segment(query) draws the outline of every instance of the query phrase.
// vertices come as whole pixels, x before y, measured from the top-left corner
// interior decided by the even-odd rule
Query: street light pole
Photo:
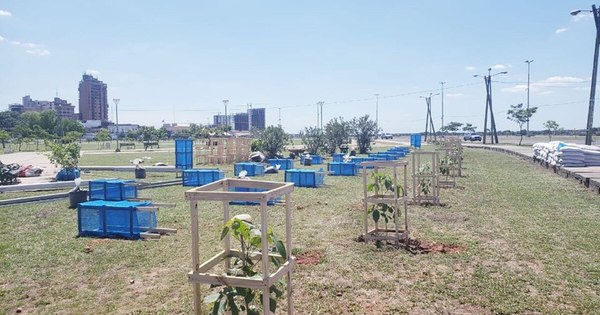
[[[441,86],[441,128],[444,128],[444,84],[448,83],[446,82],[440,82]]]
[[[529,109],[530,105],[530,64],[535,60],[526,60],[525,63],[527,63],[528,70],[527,89],[527,109]],[[529,137],[529,118],[527,121],[527,137]]]
[[[115,103],[116,121],[116,128],[117,134],[116,138],[117,142],[116,144],[116,148],[115,152],[120,152],[119,143],[119,135],[120,137],[119,128],[118,109],[118,105],[120,101],[120,99],[116,99],[117,98],[113,99],[113,101]]]
[[[376,97],[376,124],[377,128],[379,128],[378,119],[378,104],[379,94],[374,94]]]
[[[594,54],[592,76],[590,94],[588,114],[587,121],[586,130],[586,134],[585,145],[591,145],[592,143],[594,106],[595,102],[595,98],[596,82],[597,75],[598,57],[600,42],[600,19],[599,12],[595,5],[592,5],[592,10],[575,10],[570,13],[573,17],[583,11],[592,13],[594,18],[596,28],[596,32],[595,49]]]

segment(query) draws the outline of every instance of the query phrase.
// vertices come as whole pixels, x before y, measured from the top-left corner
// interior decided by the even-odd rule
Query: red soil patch
[[[321,252],[317,251],[311,251],[303,253],[302,253],[297,256],[296,259],[297,264],[302,265],[315,265],[321,263],[322,260],[324,255]]]
[[[407,248],[412,252],[418,254],[443,253],[457,253],[465,250],[464,246],[453,244],[447,244],[430,242],[422,240],[414,239],[409,239]]]

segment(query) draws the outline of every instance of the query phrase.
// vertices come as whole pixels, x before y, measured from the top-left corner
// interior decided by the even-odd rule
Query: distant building
[[[101,81],[88,74],[84,74],[79,84],[79,110],[81,121],[94,120],[108,121],[108,108],[107,89],[107,85]]]
[[[140,128],[140,126],[136,124],[119,124],[118,127],[118,132],[121,134],[126,134],[131,131],[134,131]],[[116,124],[112,124],[107,126],[109,127],[107,128],[113,139],[116,139],[117,131],[117,126]]]
[[[53,101],[45,101],[33,100],[28,94],[22,98],[22,104],[13,104],[9,105],[9,110],[21,113],[30,111],[39,112],[49,110],[55,110],[57,117],[65,119],[74,119],[74,106],[69,103],[65,100],[55,97]]]
[[[170,137],[174,134],[178,133],[179,132],[189,130],[191,129],[191,125],[189,124],[169,123],[163,123],[162,129],[163,128],[167,131],[167,135]]]
[[[231,115],[227,117],[224,115],[213,115],[213,121],[215,126],[219,126],[224,125],[228,121],[231,126],[233,130],[240,131],[250,131],[255,129],[262,130],[266,129],[266,122],[265,115],[266,111],[265,108],[257,108],[253,109],[249,109],[246,113],[238,113]]]
[[[15,112],[20,114],[24,112],[24,107],[23,105],[18,103],[13,103],[15,104],[10,104],[8,105],[9,109],[9,111]]]

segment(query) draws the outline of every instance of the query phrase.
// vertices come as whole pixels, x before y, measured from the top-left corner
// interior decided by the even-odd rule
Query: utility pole
[[[323,127],[323,106],[324,102],[322,101],[320,101],[316,103],[317,105],[317,127],[320,129],[324,128]]]
[[[437,140],[431,110],[431,100],[432,96],[435,96],[440,94],[438,93],[434,94],[430,93],[430,95],[426,97],[422,96],[420,96],[420,98],[424,98],[426,102],[427,108],[427,115],[426,120],[425,133],[424,142],[426,142],[429,133],[432,133],[435,141]]]
[[[318,102],[320,103],[320,127],[322,131],[323,128],[323,106],[324,102],[322,101]]]
[[[120,99],[116,99],[116,98],[112,100],[115,104],[116,118],[116,131],[117,135],[116,138],[117,142],[116,144],[116,148],[115,152],[120,152],[119,143],[119,136],[120,136],[119,132],[119,128],[118,109],[118,105],[120,101]]]
[[[280,128],[281,126],[281,107],[278,107],[278,124]]]
[[[599,12],[595,5],[592,5],[592,10],[575,10],[570,13],[573,17],[583,11],[590,12],[592,13],[594,18],[596,29],[596,35],[594,56],[593,63],[592,76],[590,94],[588,114],[587,121],[586,129],[586,134],[585,145],[592,145],[593,125],[593,121],[595,98],[596,83],[597,75],[598,57],[600,42],[600,19]]]
[[[526,60],[525,63],[527,63],[528,72],[527,83],[527,109],[529,109],[530,105],[530,64],[535,60]],[[527,137],[529,137],[529,118],[527,121]]]
[[[441,87],[441,128],[444,128],[445,124],[444,126],[444,84],[448,83],[443,81],[441,83],[440,81]]]
[[[318,102],[316,103],[317,107],[317,125],[316,125],[318,129],[320,122],[320,117],[319,119],[320,114],[320,110],[319,105],[320,102]]]
[[[493,75],[491,73],[492,68],[488,68],[488,75],[474,75],[474,77],[483,77],[486,87],[486,103],[484,123],[484,133],[482,141],[484,145],[486,142],[487,133],[488,111],[490,118],[490,134],[491,144],[498,143],[498,139],[495,121],[492,105],[492,94],[491,77],[501,74],[505,74],[509,73],[505,71],[497,73]]]
[[[227,110],[227,106],[229,102],[229,100],[224,100],[221,102],[223,102],[225,109],[225,124],[228,128],[229,124],[229,120]]]
[[[378,119],[378,104],[379,94],[374,94],[376,97],[376,124],[377,128],[379,128]]]

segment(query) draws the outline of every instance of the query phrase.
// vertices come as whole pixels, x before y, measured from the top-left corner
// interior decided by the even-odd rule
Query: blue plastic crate
[[[268,161],[271,166],[280,165],[280,170],[284,170],[293,169],[294,167],[294,160],[290,159],[269,159]]]
[[[189,169],[183,171],[182,182],[183,186],[191,186],[196,187],[208,184],[224,178],[224,171],[217,169]]]
[[[137,207],[147,206],[151,206],[150,202],[109,201],[100,200],[96,200],[78,204],[78,236],[85,236],[108,237],[121,237],[133,239],[138,239],[141,233],[157,227],[156,211],[140,211]]]
[[[181,170],[193,168],[193,140],[189,139],[175,139],[175,164],[176,168]]]
[[[421,146],[421,134],[411,134],[410,141],[411,146],[415,148],[420,148]]]
[[[138,196],[138,190],[134,180],[112,180],[103,179],[99,180],[95,180],[89,181],[89,200],[95,200],[120,201],[139,197]]]
[[[230,187],[229,191],[240,192],[263,192],[267,189],[257,188],[235,187]],[[255,201],[243,200],[243,198],[239,200],[230,201],[229,204],[232,205],[260,205],[260,203]],[[281,195],[278,198],[267,200],[267,205],[271,206],[275,204],[276,202],[280,202],[282,199]]]
[[[336,176],[353,176],[357,175],[357,164],[353,163],[335,162],[331,162],[333,163],[328,163],[328,168],[327,168],[329,172],[333,172],[329,175]]]
[[[367,155],[370,157],[372,157],[378,160],[395,160],[396,158],[396,156],[392,154],[380,153],[371,153]]]
[[[241,163],[235,163],[234,168],[234,176],[238,176],[241,171],[244,170],[247,172],[247,176],[264,176],[264,174],[265,168],[263,164],[250,162],[245,162]]]
[[[324,185],[324,172],[317,172],[316,170],[304,169],[292,169],[290,170],[286,170],[284,176],[284,182],[293,182],[295,186],[300,187],[319,187]]]
[[[312,160],[312,165],[318,165],[323,164],[324,159],[323,158],[322,156],[316,155],[310,155],[310,156]],[[304,161],[305,157],[306,156],[302,155],[300,157],[301,164],[304,165]]]
[[[333,155],[332,153],[333,162],[343,162],[343,161],[345,154],[343,153],[334,153]]]
[[[369,157],[351,157],[351,158],[350,162],[356,164],[359,169],[362,168],[361,163],[367,161],[375,161],[376,159],[377,158]],[[368,169],[372,169],[375,167],[373,166],[369,166]]]

